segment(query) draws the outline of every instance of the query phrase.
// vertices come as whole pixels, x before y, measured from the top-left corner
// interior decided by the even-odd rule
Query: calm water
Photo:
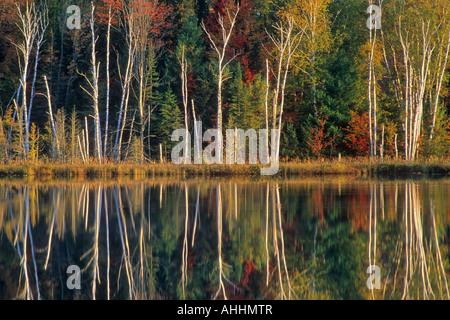
[[[348,178],[258,182],[231,180],[172,180],[94,182],[0,182],[0,299],[33,298],[54,299],[337,299],[448,299],[450,232],[450,180],[386,181],[353,180]],[[372,264],[379,273],[366,273]],[[81,289],[69,290],[70,285],[79,285]],[[67,272],[69,266],[75,266],[75,272]]]

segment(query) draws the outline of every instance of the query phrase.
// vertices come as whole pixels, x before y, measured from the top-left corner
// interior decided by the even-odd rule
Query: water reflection
[[[42,299],[448,299],[449,255],[450,182],[446,180],[433,181],[338,181],[315,180],[248,182],[225,180],[90,182],[0,182],[0,299]],[[81,267],[81,290],[69,290],[66,284],[69,276],[66,271],[71,264]],[[367,266],[376,265],[381,269],[381,287],[377,289],[367,287]]]

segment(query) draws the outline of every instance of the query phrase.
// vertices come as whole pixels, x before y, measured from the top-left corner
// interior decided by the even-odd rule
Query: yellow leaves
[[[360,47],[360,53],[361,61],[366,62],[366,63],[358,63],[359,69],[359,73],[364,74],[368,73],[368,66],[367,62],[372,53],[372,46],[369,40],[365,44]],[[375,70],[376,71],[383,68],[384,59],[383,54],[383,44],[380,38],[374,42],[373,55],[373,62]]]
[[[310,73],[314,74],[318,62],[329,50],[333,41],[330,30],[330,21],[328,13],[328,6],[331,0],[295,0],[279,11],[278,14],[281,20],[286,21],[289,17],[293,18],[297,32],[302,30],[303,36],[302,41],[297,54],[294,58],[294,64],[297,69],[305,73]]]
[[[3,162],[7,160],[7,139],[4,128],[2,119],[0,116],[0,162]]]
[[[281,13],[282,17],[291,16],[293,17],[297,27],[304,30],[306,41],[309,42],[310,50],[321,51],[326,51],[331,41],[330,30],[330,21],[328,17],[328,6],[331,0],[295,0],[293,3],[288,5]]]
[[[33,122],[30,128],[29,139],[29,150],[28,159],[34,161],[38,159],[39,143],[39,131],[35,124]]]

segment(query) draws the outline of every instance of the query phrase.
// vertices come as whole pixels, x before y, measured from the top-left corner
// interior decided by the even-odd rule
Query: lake
[[[179,180],[175,179],[92,181],[42,181],[13,180],[0,182],[0,299],[208,299],[449,299],[448,281],[450,277],[450,180],[374,180],[346,177],[251,181],[220,179]]]

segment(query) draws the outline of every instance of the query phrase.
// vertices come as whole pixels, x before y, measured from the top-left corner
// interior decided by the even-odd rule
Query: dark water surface
[[[40,182],[20,181],[0,181],[0,299],[275,299],[449,299],[448,282],[450,275],[450,180],[383,181],[355,180],[343,177],[330,179],[263,181],[215,180],[75,181]],[[371,265],[376,266],[374,273],[366,273]],[[70,290],[79,280],[79,289]]]

